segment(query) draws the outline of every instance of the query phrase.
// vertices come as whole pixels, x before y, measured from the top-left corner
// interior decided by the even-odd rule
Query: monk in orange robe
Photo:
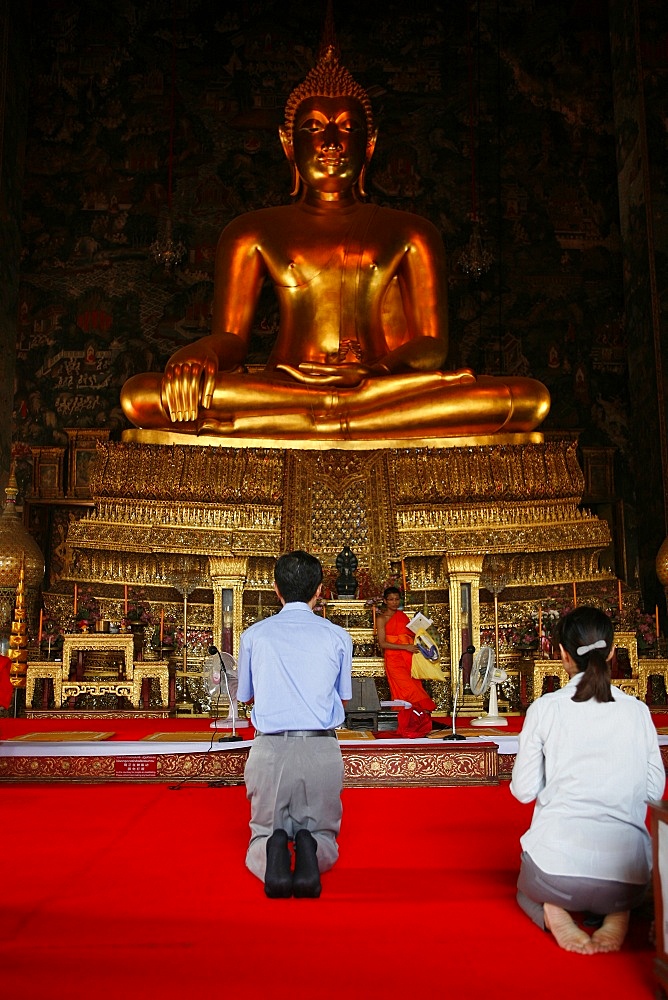
[[[401,592],[396,587],[389,587],[384,592],[385,610],[379,613],[376,618],[378,643],[384,653],[385,669],[393,699],[409,702],[413,707],[422,711],[431,712],[436,708],[435,703],[426,692],[420,681],[411,676],[413,654],[419,652],[413,633],[407,627],[410,618],[399,607],[401,600]]]

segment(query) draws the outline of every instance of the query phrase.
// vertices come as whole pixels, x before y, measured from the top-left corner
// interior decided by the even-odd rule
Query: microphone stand
[[[462,682],[463,660],[465,654],[472,654],[476,651],[474,646],[468,646],[465,652],[462,653],[459,662],[457,674],[457,682],[453,704],[452,719],[452,734],[443,737],[443,741],[454,741],[465,740],[466,737],[456,732],[456,717],[459,693]]]
[[[226,690],[232,718],[232,735],[222,736],[218,737],[218,742],[233,742],[242,741],[243,737],[236,733],[236,711],[231,697],[228,677],[226,668],[223,661],[221,652],[214,646],[209,646],[209,655],[218,655],[222,672],[224,677]]]

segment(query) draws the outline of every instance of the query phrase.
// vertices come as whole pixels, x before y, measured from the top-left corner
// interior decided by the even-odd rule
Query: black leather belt
[[[260,736],[299,737],[323,737],[336,738],[336,733],[334,729],[326,730],[292,730],[269,733],[256,732],[256,736]]]

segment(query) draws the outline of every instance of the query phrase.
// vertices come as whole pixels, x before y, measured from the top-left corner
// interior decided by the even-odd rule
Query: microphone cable
[[[226,688],[232,714],[233,735],[229,737],[218,736],[218,742],[242,741],[242,737],[236,735],[235,722],[235,715],[231,699],[227,672],[220,652],[215,646],[211,645],[208,650],[210,656],[218,655],[222,673],[225,679]],[[217,730],[213,728],[210,743],[206,750],[200,757],[200,766],[197,773],[189,775],[177,784],[168,786],[168,790],[179,791],[189,782],[201,777],[206,757],[213,749]],[[214,722],[219,720],[219,706],[222,695],[220,684],[218,682],[218,693],[215,704],[214,715]],[[219,780],[207,782],[207,787],[221,787],[226,783]]]

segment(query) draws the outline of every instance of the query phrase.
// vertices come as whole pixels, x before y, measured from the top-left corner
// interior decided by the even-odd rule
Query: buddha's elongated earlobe
[[[292,176],[292,188],[290,194],[291,197],[295,197],[299,194],[301,186],[301,178],[295,163],[294,160],[290,161],[290,165]]]
[[[292,178],[290,196],[295,197],[299,194],[301,183],[301,179],[295,162],[293,145],[290,137],[286,129],[281,126],[278,130],[281,143],[285,154],[290,166]]]
[[[374,130],[367,142],[365,162],[357,181],[357,187],[360,197],[364,198],[368,196],[364,186],[366,170],[374,151],[377,137],[377,130]]]

